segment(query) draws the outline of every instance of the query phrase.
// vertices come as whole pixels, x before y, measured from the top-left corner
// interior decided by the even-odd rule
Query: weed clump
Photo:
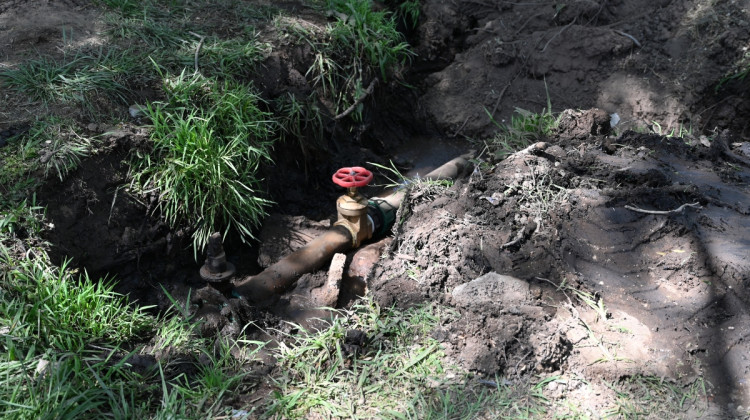
[[[252,238],[252,230],[265,214],[265,208],[271,202],[261,197],[259,173],[261,164],[270,162],[274,127],[269,114],[261,109],[261,99],[250,86],[227,81],[221,82],[197,74],[189,75],[183,71],[179,76],[164,78],[164,87],[168,100],[163,103],[149,103],[145,111],[152,122],[152,150],[137,150],[131,161],[132,184],[139,192],[158,195],[158,208],[171,227],[188,226],[192,229],[195,253],[204,250],[211,232],[220,231],[226,234],[235,230],[243,241]]]
[[[328,108],[327,113],[337,120],[348,116],[357,121],[361,120],[364,107],[363,100],[373,92],[378,80],[386,82],[400,77],[401,69],[414,55],[404,37],[397,29],[397,16],[386,10],[375,10],[371,0],[328,0],[325,5],[327,12],[335,20],[324,27],[301,21],[280,16],[275,19],[276,27],[286,36],[292,35],[297,42],[312,45],[314,58],[305,75],[316,90],[307,101],[313,103],[320,101]]]

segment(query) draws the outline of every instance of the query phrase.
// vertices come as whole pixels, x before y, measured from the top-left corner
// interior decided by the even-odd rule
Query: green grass
[[[540,378],[537,383],[519,382],[515,383],[499,378],[492,380],[476,380],[442,386],[418,394],[411,402],[410,406],[405,413],[396,418],[427,420],[432,419],[486,419],[509,418],[519,419],[530,418],[547,418],[550,404],[543,392],[546,384],[558,377]]]
[[[435,304],[426,304],[404,310],[381,308],[368,297],[341,316],[334,319],[329,327],[316,332],[302,329],[279,345],[274,351],[278,360],[281,375],[274,379],[276,387],[264,415],[273,418],[456,419],[493,418],[538,418],[546,416],[549,404],[543,393],[546,384],[557,377],[538,378],[538,382],[517,381],[513,383],[500,378],[490,381],[477,379],[451,364],[445,357],[440,344],[429,336],[435,327],[449,319],[457,319],[458,314]],[[355,356],[344,345],[347,331],[359,330],[369,337],[368,343]]]
[[[59,268],[50,263],[43,243],[33,239],[31,231],[21,240],[14,230],[0,229],[0,368],[0,417],[7,419],[68,418],[204,418],[231,414],[227,401],[235,392],[245,392],[256,383],[247,379],[248,370],[245,365],[263,347],[263,343],[243,342],[243,359],[238,359],[232,354],[238,345],[200,338],[195,335],[192,322],[178,315],[165,314],[157,320],[146,313],[148,308],[131,306],[124,297],[112,291],[112,283],[104,279],[94,281],[71,270],[66,262]],[[134,361],[141,345],[127,344],[141,342],[155,330],[158,334],[152,339],[156,344],[152,349],[157,352],[167,345],[173,347],[171,353],[165,353],[149,367],[138,367]],[[5,213],[0,218],[0,226],[8,226],[4,221]]]
[[[234,78],[247,79],[250,72],[270,52],[270,44],[259,41],[259,34],[252,24],[253,20],[268,20],[277,9],[270,7],[253,7],[233,1],[213,2],[194,2],[176,1],[168,2],[119,0],[105,0],[111,11],[105,17],[108,35],[114,39],[127,42],[139,49],[142,64],[148,65],[148,55],[169,71],[178,73],[185,67],[195,70],[196,52],[200,70],[207,76],[219,78]],[[204,19],[216,13],[215,9],[221,9],[224,14],[232,14],[235,19],[214,21]],[[232,34],[219,37],[212,34],[217,32]]]
[[[705,381],[700,377],[689,383],[681,385],[659,377],[639,375],[623,377],[620,381],[605,385],[615,392],[615,401],[605,412],[605,416],[630,419],[643,418],[674,418],[675,414],[690,412],[698,417],[705,408],[707,394]]]
[[[6,198],[16,201],[28,197],[29,193],[39,184],[40,180],[35,179],[34,173],[39,170],[46,178],[53,175],[62,180],[71,172],[77,168],[83,158],[87,157],[95,148],[96,140],[79,134],[79,129],[74,121],[65,120],[52,116],[35,121],[26,133],[12,140],[11,145],[7,150],[0,152],[0,158],[4,163],[4,170],[0,172],[0,180],[6,193]],[[0,197],[0,205],[5,200]]]
[[[150,332],[152,319],[146,312],[146,308],[133,308],[124,297],[113,292],[111,283],[105,280],[93,281],[85,274],[79,275],[65,263],[60,268],[51,264],[45,250],[47,246],[38,237],[44,223],[41,209],[23,200],[8,212],[8,204],[0,212],[0,417],[11,419],[95,417],[120,414],[120,418],[138,416],[139,409],[135,402],[140,388],[133,384],[133,376],[125,364],[113,360],[113,356],[122,353],[116,346]]]
[[[496,122],[487,110],[485,110],[494,124],[499,128],[494,137],[485,142],[490,152],[496,159],[501,160],[510,155],[551,134],[558,124],[558,118],[551,112],[551,104],[548,103],[548,107],[540,113],[534,113],[517,107],[511,118],[510,124],[501,124]]]
[[[262,110],[260,97],[248,86],[226,81],[224,83],[197,75],[183,74],[164,78],[164,87],[168,97],[167,103],[149,103],[146,112],[153,124],[151,136],[153,148],[150,152],[138,151],[131,160],[133,183],[140,192],[156,194],[159,198],[158,207],[166,221],[174,228],[185,226],[193,229],[194,248],[196,253],[203,250],[212,232],[220,231],[226,235],[231,231],[238,233],[242,240],[253,238],[252,230],[265,214],[265,208],[271,203],[261,196],[259,173],[261,164],[269,162],[275,127],[268,113]]]
[[[683,123],[679,123],[676,127],[668,128],[662,128],[661,124],[656,121],[652,121],[651,130],[658,135],[663,136],[669,138],[682,138],[693,135],[693,129],[691,125],[684,125]]]
[[[0,308],[0,316],[9,321],[7,335],[27,338],[32,337],[37,344],[66,351],[78,351],[84,348],[88,343],[102,341],[118,343],[129,339],[140,333],[148,330],[151,319],[142,308],[136,310],[129,308],[126,299],[112,291],[112,282],[105,279],[93,282],[87,274],[77,275],[65,263],[59,268],[51,265],[44,254],[15,260],[7,249],[1,248],[0,263],[9,269],[0,277],[5,295]]]
[[[327,9],[335,11],[337,19],[330,29],[330,34],[334,42],[334,48],[347,51],[356,59],[360,59],[373,68],[377,68],[383,80],[387,81],[397,67],[406,63],[413,54],[401,35],[396,29],[395,19],[389,11],[375,11],[371,0],[328,0]]]
[[[25,95],[29,100],[46,104],[74,102],[91,111],[92,107],[89,102],[96,101],[98,97],[105,97],[123,104],[128,102],[129,85],[135,83],[141,76],[139,63],[133,59],[133,51],[111,48],[90,53],[80,51],[72,55],[65,55],[61,60],[43,56],[23,62],[17,67],[0,72],[0,81],[2,85]]]
[[[400,3],[397,10],[399,16],[404,22],[407,26],[411,26],[412,28],[416,28],[419,22],[421,12],[420,7],[420,0],[407,0]]]
[[[345,317],[336,317],[330,326],[318,332],[305,331],[288,337],[276,350],[281,376],[274,379],[276,386],[267,414],[283,418],[308,418],[312,416],[358,418],[393,418],[394,413],[404,412],[411,396],[416,395],[427,380],[438,380],[445,371],[441,361],[442,353],[438,344],[427,335],[440,319],[439,308],[428,306],[405,311],[382,310],[370,300],[357,306]],[[344,338],[348,330],[357,330],[367,335],[369,342],[356,357],[344,345]]]
[[[345,111],[356,104],[354,111],[348,114],[355,122],[361,120],[364,107],[361,101],[370,85],[376,78],[382,81],[399,80],[402,67],[415,55],[396,28],[396,16],[388,11],[375,11],[372,0],[328,0],[323,7],[335,18],[334,22],[324,27],[320,27],[300,19],[278,16],[275,20],[276,28],[282,35],[300,44],[306,44],[312,47],[314,59],[305,75],[316,89],[316,93],[309,99],[311,103],[316,101],[316,96],[332,104],[328,110],[330,116],[340,115]]]
[[[113,350],[108,352],[90,351],[78,353],[50,353],[38,355],[28,353],[13,360],[0,358],[0,387],[0,414],[7,419],[66,418],[142,418],[149,400],[140,399],[137,376],[132,374],[126,364],[111,359],[117,352]]]

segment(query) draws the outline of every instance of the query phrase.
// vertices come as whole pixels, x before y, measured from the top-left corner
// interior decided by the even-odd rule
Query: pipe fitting
[[[366,185],[372,178],[372,174],[363,168],[344,168],[335,173],[333,179],[335,183],[349,189],[348,194],[340,198],[337,204],[339,219],[332,228],[303,247],[282,259],[255,276],[244,278],[235,283],[234,295],[245,298],[257,304],[270,304],[292,285],[301,275],[319,269],[338,252],[345,252],[360,244],[376,230],[378,235],[387,233],[394,221],[395,215],[405,196],[404,191],[398,191],[390,196],[372,200],[368,208],[368,202],[356,192],[356,188]],[[457,177],[469,163],[465,157],[459,157],[445,164],[424,177],[428,179],[447,179]]]

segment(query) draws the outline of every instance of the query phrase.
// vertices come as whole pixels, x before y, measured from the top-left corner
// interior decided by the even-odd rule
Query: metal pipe
[[[234,294],[256,303],[266,302],[287,290],[302,275],[319,269],[332,258],[335,253],[347,251],[352,248],[353,239],[350,231],[342,226],[333,226],[330,230],[319,236],[300,249],[283,258],[257,275],[245,278],[235,284]],[[374,212],[374,226],[369,227],[376,233],[383,233],[388,231],[392,225],[395,213],[405,197],[405,191],[398,191],[391,195],[373,202],[371,208]],[[457,177],[466,165],[467,161],[463,156],[452,160],[426,175],[422,178],[433,180],[451,179]]]

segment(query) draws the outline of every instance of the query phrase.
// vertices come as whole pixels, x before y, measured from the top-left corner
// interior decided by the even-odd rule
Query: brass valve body
[[[372,237],[372,229],[367,214],[367,208],[368,200],[357,192],[356,188],[350,188],[348,194],[340,197],[337,201],[337,207],[338,219],[334,225],[344,227],[351,232],[353,247],[357,247],[364,241]]]

